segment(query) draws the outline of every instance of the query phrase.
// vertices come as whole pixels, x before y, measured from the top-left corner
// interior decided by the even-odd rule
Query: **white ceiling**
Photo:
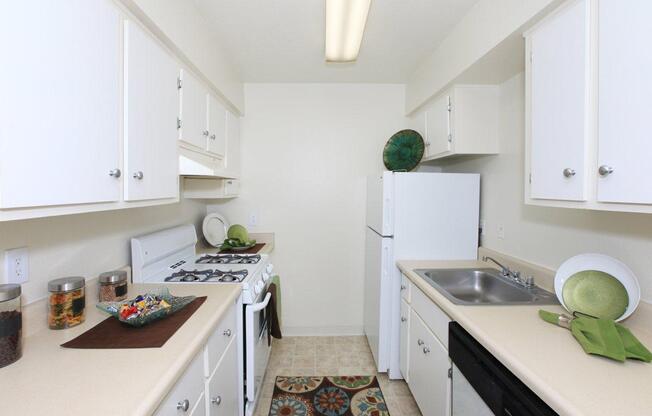
[[[324,0],[193,0],[200,11],[213,27],[222,44],[217,46],[233,59],[234,66],[241,72],[244,82],[358,82],[403,83],[423,59],[431,53],[451,29],[478,0],[372,0],[366,28],[358,61],[354,63],[338,64],[327,64],[324,59]]]

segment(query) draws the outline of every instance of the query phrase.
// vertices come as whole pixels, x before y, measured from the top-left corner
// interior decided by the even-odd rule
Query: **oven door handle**
[[[257,312],[267,307],[268,304],[271,298],[271,293],[267,293],[265,297],[262,302],[251,305],[251,312]]]

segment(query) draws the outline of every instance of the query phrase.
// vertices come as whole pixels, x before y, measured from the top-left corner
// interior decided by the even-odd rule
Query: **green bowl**
[[[592,270],[586,270],[574,274],[567,279],[562,289],[562,294],[564,302],[568,310],[572,312],[578,312],[599,318],[611,319],[616,320],[624,314],[629,304],[629,297],[627,291],[621,282],[610,274],[604,272]]]

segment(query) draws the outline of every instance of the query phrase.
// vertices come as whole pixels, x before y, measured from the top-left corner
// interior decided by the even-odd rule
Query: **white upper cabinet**
[[[532,109],[530,123],[530,198],[583,201],[587,198],[585,149],[588,135],[587,123],[589,100],[589,6],[587,1],[577,1],[553,15],[543,24],[531,32],[528,39],[530,61],[529,65],[530,105]]]
[[[426,152],[423,160],[432,160],[452,156],[475,155],[485,155],[498,153],[498,124],[499,90],[497,86],[489,85],[457,85],[435,99],[425,108]]]
[[[227,155],[226,160],[226,176],[234,178],[239,178],[241,173],[241,152],[240,129],[240,117],[227,110],[226,125],[226,151]]]
[[[652,2],[644,0],[633,1],[611,0],[600,0],[599,5],[599,77],[598,160],[597,167],[598,189],[597,201],[642,204],[652,204],[652,187],[650,183],[650,157],[652,153],[652,136],[650,130],[650,117],[652,113],[652,51],[649,44],[652,39]]]
[[[648,75],[652,69],[652,53],[648,46],[652,33],[652,3],[647,1],[589,0],[574,0],[566,3],[546,17],[526,35],[526,46],[532,54],[532,61],[526,59],[526,160],[525,203],[537,205],[617,211],[652,212],[652,188],[649,184],[649,156],[652,152],[648,120],[652,110],[652,78]]]
[[[0,77],[4,81],[0,102],[0,113],[4,115],[0,127],[0,209],[78,204],[118,201],[121,193],[120,116],[121,103],[120,80],[121,69],[120,14],[109,0],[49,2],[25,0],[5,3],[0,18],[0,43],[4,61],[0,68]]]
[[[178,197],[178,166],[177,119],[179,102],[178,98],[177,79],[179,69],[175,60],[152,37],[145,33],[137,23],[126,21],[125,26],[125,200],[129,201],[172,198]]]
[[[209,132],[207,124],[208,110],[208,90],[188,71],[182,69],[180,77],[182,85],[181,92],[181,108],[180,117],[181,121],[180,140],[194,147],[198,150],[206,150]]]
[[[226,137],[227,133],[226,128],[227,118],[227,112],[223,105],[212,95],[208,94],[208,123],[207,130],[209,134],[208,136],[207,147],[208,152],[222,157],[225,155],[226,145]]]

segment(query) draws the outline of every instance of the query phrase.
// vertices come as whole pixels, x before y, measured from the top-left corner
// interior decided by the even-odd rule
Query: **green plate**
[[[384,148],[383,155],[383,161],[386,168],[391,171],[412,171],[419,163],[423,156],[425,148],[424,142],[422,137],[417,131],[406,129],[396,133],[389,139]]]
[[[587,270],[576,273],[567,279],[562,289],[562,294],[564,302],[569,310],[573,312],[577,311],[585,314],[599,318],[612,319],[617,319],[625,313],[629,303],[629,297],[625,288],[621,282],[610,274],[604,272],[592,270]]]

